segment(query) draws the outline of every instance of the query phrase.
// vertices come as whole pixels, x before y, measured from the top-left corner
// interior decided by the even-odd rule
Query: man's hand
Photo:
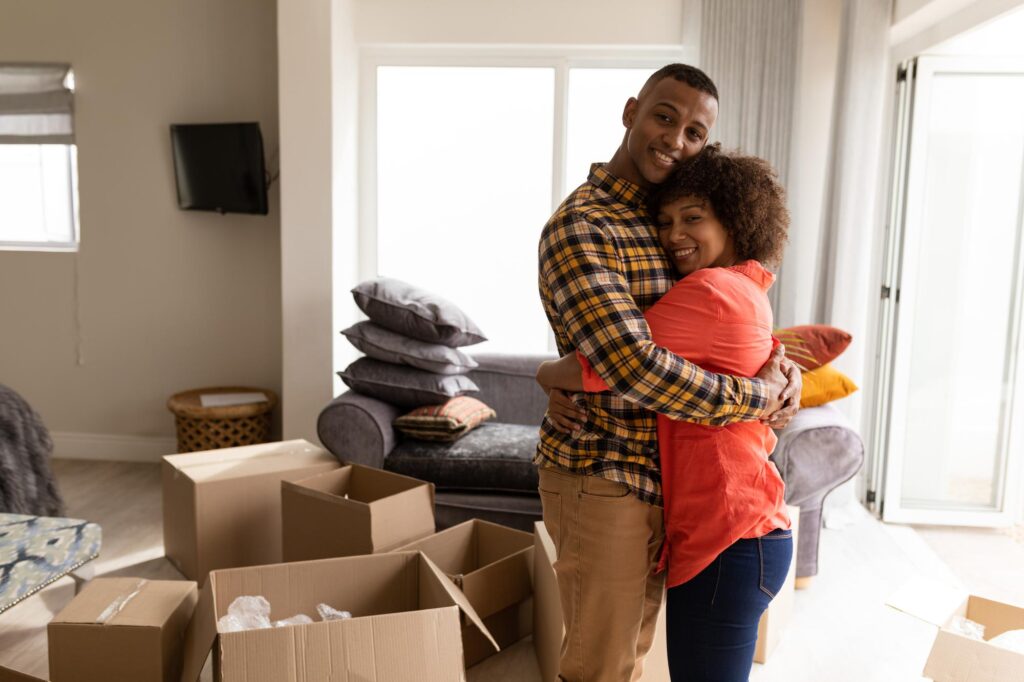
[[[572,434],[579,430],[586,419],[586,412],[576,405],[572,400],[569,394],[559,389],[551,389],[548,394],[549,400],[547,415],[554,428],[563,433]]]
[[[798,412],[802,385],[802,378],[799,368],[785,356],[784,346],[779,345],[774,350],[769,360],[755,377],[765,382],[769,392],[769,401],[765,411],[765,417],[760,421],[774,429],[783,429]]]

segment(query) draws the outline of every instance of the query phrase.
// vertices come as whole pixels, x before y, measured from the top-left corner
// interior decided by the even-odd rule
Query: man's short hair
[[[640,94],[644,94],[660,81],[669,77],[673,78],[677,81],[685,83],[697,90],[709,94],[717,101],[719,97],[717,87],[710,77],[701,70],[688,64],[674,63],[662,67],[650,76],[641,89]]]

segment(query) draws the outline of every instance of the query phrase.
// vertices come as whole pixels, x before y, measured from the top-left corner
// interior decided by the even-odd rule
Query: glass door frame
[[[873,486],[881,494],[877,500],[868,499],[885,522],[992,527],[1013,524],[1020,512],[1022,473],[1024,466],[1024,363],[1018,361],[1024,354],[1021,320],[1024,315],[1024,187],[1018,200],[1016,248],[1011,299],[1006,378],[1011,392],[1000,423],[1000,460],[996,474],[996,504],[992,507],[907,507],[902,500],[905,437],[910,377],[911,334],[900,330],[901,308],[908,318],[915,305],[915,287],[903,288],[902,282],[915,282],[918,270],[917,258],[912,247],[921,240],[926,176],[927,146],[923,139],[914,139],[914,131],[926,130],[933,77],[938,73],[1024,73],[1024,64],[1020,60],[956,57],[922,57],[902,65],[897,90],[897,114],[889,226],[887,231],[881,295],[878,376],[873,441],[878,456],[873,472]],[[1024,185],[1024,155],[1021,156],[1022,181]]]

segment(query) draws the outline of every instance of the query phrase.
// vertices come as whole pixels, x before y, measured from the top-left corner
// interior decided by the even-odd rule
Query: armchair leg
[[[804,576],[795,578],[794,588],[798,590],[808,589],[811,585],[814,576]]]

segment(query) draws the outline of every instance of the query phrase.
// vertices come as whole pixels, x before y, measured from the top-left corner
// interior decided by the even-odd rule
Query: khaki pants
[[[578,475],[559,469],[543,467],[539,471],[544,523],[556,548],[555,568],[566,632],[562,645],[559,678],[567,682],[634,682],[642,677],[644,657],[651,647],[664,592],[664,573],[654,576],[653,571],[664,536],[663,509],[640,501],[624,484],[593,476]]]

